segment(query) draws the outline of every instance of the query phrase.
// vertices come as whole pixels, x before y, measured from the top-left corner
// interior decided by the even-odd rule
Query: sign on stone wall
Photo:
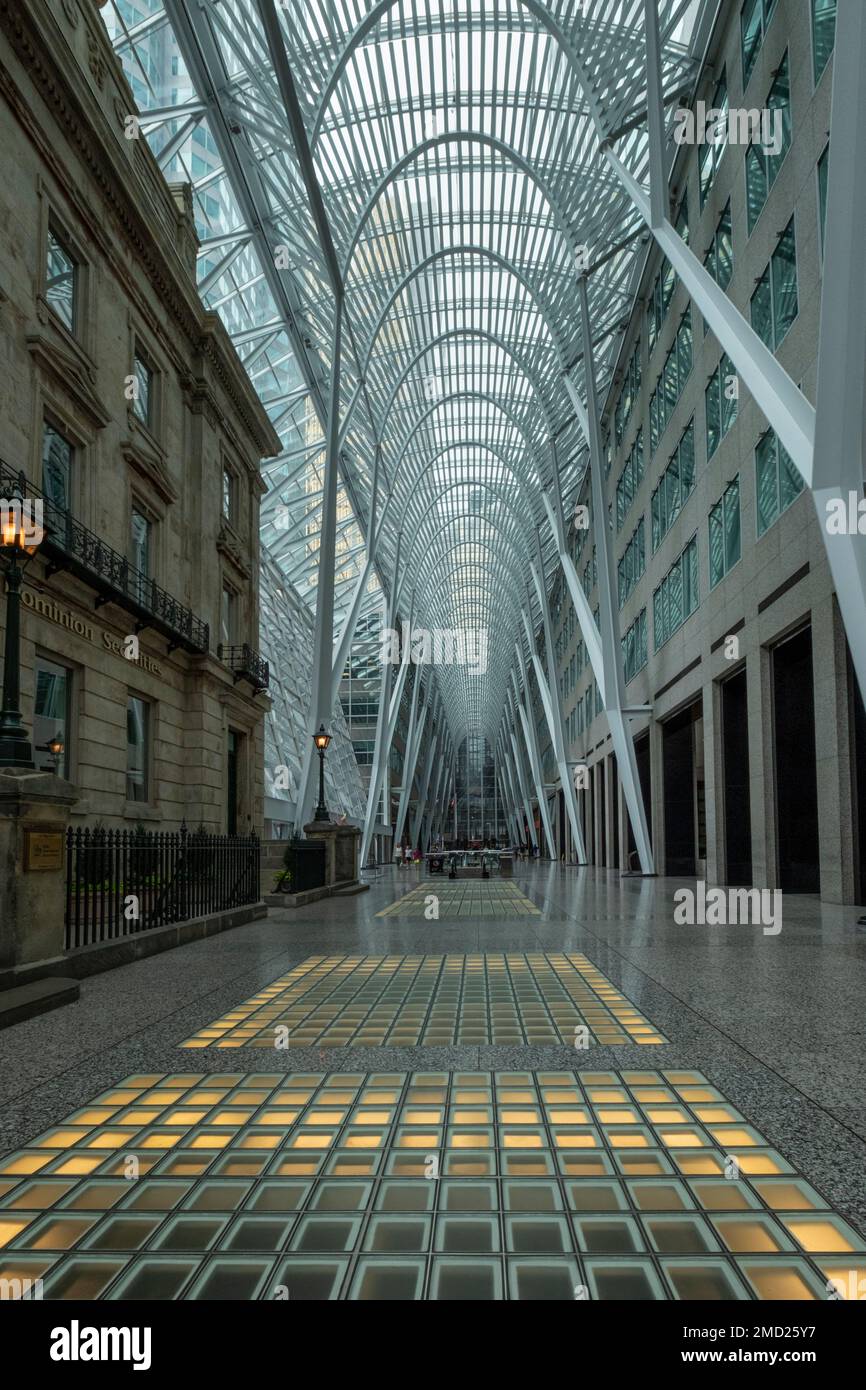
[[[110,630],[96,628],[77,614],[70,608],[56,601],[52,596],[25,589],[22,593],[22,603],[24,607],[53,623],[64,628],[91,643],[99,643],[114,655],[123,656],[123,640]],[[163,673],[159,662],[141,650],[133,664],[150,673],[160,677]]]
[[[64,837],[62,831],[24,829],[24,862],[23,867],[25,872],[42,871],[56,871],[63,868]]]

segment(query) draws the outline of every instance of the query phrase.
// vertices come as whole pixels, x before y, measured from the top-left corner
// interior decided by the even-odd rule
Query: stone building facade
[[[197,242],[188,185],[168,186],[144,137],[136,138],[134,101],[92,0],[5,2],[0,5],[0,91],[7,137],[0,188],[0,395],[2,498],[23,472],[26,495],[43,500],[45,537],[25,572],[22,622],[22,703],[38,766],[53,766],[45,743],[59,733],[64,747],[57,770],[78,789],[70,822],[174,830],[182,821],[214,831],[262,831],[263,719],[268,707],[266,668],[258,657],[260,459],[278,453],[280,443],[217,316],[202,309],[195,282]]]
[[[866,727],[813,500],[750,395],[658,249],[649,242],[641,289],[602,419],[607,441],[606,494],[613,540],[629,705],[653,708],[631,721],[658,872],[814,894],[829,902],[866,902]],[[835,7],[812,0],[720,6],[697,93],[707,107],[777,111],[781,138],[778,155],[731,143],[680,146],[670,186],[671,215],[681,233],[813,404],[816,391]],[[589,786],[580,798],[590,861],[613,868],[634,867],[633,847],[607,729],[568,592],[561,575],[553,589],[557,666],[570,758],[589,765]],[[592,609],[597,605],[597,563],[589,532],[571,529],[572,553]],[[573,849],[559,792],[552,806],[559,845]]]

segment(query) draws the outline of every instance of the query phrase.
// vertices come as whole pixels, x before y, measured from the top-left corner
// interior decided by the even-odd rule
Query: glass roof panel
[[[485,676],[449,666],[435,672],[446,715],[459,741],[469,731],[495,738],[515,647],[537,622],[527,581],[529,563],[540,563],[549,590],[558,562],[541,495],[557,466],[567,516],[586,465],[586,446],[563,376],[568,371],[585,400],[576,276],[591,264],[588,291],[599,399],[612,390],[642,264],[645,237],[639,215],[599,147],[610,139],[631,176],[647,184],[643,0],[229,0],[109,0],[102,13],[142,114],[141,128],[168,178],[191,183],[200,247],[197,278],[205,304],[220,314],[283,443],[283,454],[263,465],[262,541],[274,568],[308,607],[316,604],[335,273],[344,296],[343,425],[337,517],[335,630],[338,634],[367,553],[374,456],[381,458],[376,518],[382,521],[364,612],[399,591],[399,610],[422,625],[487,631],[490,662]],[[686,89],[698,66],[692,46],[707,0],[659,0],[663,87],[671,97]],[[327,230],[323,240],[312,196],[320,197]]]

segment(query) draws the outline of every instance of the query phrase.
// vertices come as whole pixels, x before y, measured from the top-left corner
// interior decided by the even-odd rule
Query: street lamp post
[[[314,746],[318,752],[320,761],[319,774],[319,791],[318,804],[315,811],[314,818],[316,822],[329,820],[329,815],[325,804],[324,781],[324,756],[332,737],[326,731],[324,725],[320,723],[320,728],[313,736]]]
[[[34,768],[33,751],[27,730],[22,721],[20,706],[20,622],[21,592],[24,567],[35,551],[36,545],[30,542],[23,525],[17,523],[11,508],[7,506],[0,533],[0,554],[5,566],[7,600],[2,705],[0,712],[0,767]]]

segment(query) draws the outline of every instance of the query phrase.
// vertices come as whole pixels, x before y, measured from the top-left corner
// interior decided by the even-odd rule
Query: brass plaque
[[[62,832],[25,830],[24,855],[24,871],[55,871],[63,868],[64,837]]]

